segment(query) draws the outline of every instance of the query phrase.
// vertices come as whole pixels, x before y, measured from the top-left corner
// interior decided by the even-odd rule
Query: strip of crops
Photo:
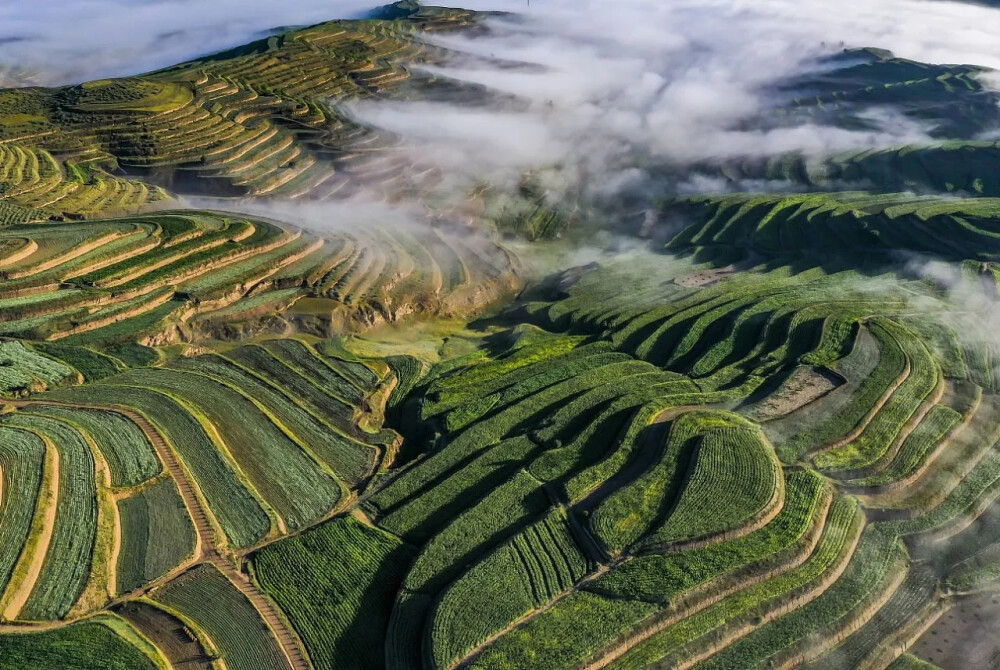
[[[820,336],[820,342],[814,349],[802,358],[802,363],[817,366],[825,366],[839,369],[847,366],[847,372],[853,367],[854,359],[860,358],[859,353],[864,350],[858,348],[858,337],[872,338],[860,325],[862,317],[875,311],[865,305],[859,309],[850,308],[834,310],[825,316]],[[875,352],[871,362],[872,368],[877,362],[877,347],[864,347]]]
[[[436,668],[449,668],[472,649],[528,612],[548,602],[569,589],[592,568],[573,540],[563,510],[557,509],[541,521],[525,529],[458,578],[441,596],[434,609],[430,631],[430,651]]]
[[[387,508],[378,507],[376,502],[368,501],[383,513],[378,522],[382,527],[413,542],[425,540],[474,502],[479,500],[483,491],[491,490],[513,476],[527,459],[539,451],[539,447],[525,435],[505,440],[473,458],[462,462],[457,467],[440,478],[425,481],[426,486],[412,495],[399,499],[397,504]],[[372,498],[380,499],[381,492]]]
[[[494,383],[502,379],[511,379],[516,381],[522,378],[515,374],[533,364],[553,359],[574,349],[584,342],[582,337],[553,336],[537,329],[528,327],[517,330],[518,338],[507,352],[494,360],[485,361],[436,380],[433,385],[443,399],[446,392]]]
[[[138,319],[143,315],[170,301],[173,296],[172,288],[167,287],[126,300],[108,305],[84,316],[77,317],[66,321],[55,319],[49,328],[51,332],[50,339],[63,339],[66,332],[84,333],[101,328],[106,328],[127,319]]]
[[[590,355],[581,349],[556,361],[541,363],[535,366],[536,370],[535,374],[499,392],[484,396],[473,393],[464,398],[458,406],[446,414],[446,430],[451,433],[455,433],[492,412],[500,410],[554,385],[581,375],[586,372],[619,364],[622,371],[622,377],[632,374],[660,372],[654,368],[638,362],[621,353],[598,353]],[[422,412],[425,418],[431,415],[432,409]]]
[[[370,501],[378,508],[384,511],[395,508],[405,500],[414,497],[431,483],[450,474],[461,464],[469,461],[477,455],[495,445],[515,428],[529,421],[534,417],[542,416],[553,408],[582,392],[605,383],[614,383],[627,374],[638,374],[652,370],[648,364],[638,361],[628,361],[600,367],[553,385],[474,424],[462,432],[445,447],[426,460],[405,473],[373,497]]]
[[[766,282],[759,289],[748,291],[748,295],[743,294],[701,314],[682,313],[684,317],[682,334],[667,359],[667,366],[678,371],[690,368],[693,374],[700,370],[702,376],[710,370],[714,355],[711,349],[706,351],[706,347],[712,347],[712,343],[721,341],[717,335],[724,337],[726,333],[734,337],[737,333],[737,324],[743,319],[752,319],[752,310],[763,304],[776,292],[783,288],[780,284],[772,286],[770,282]],[[667,352],[661,345],[651,353],[655,360]],[[702,357],[707,357],[705,366],[695,366]],[[803,277],[800,281],[808,281],[809,277]]]
[[[354,405],[360,404],[366,394],[374,390],[374,385],[357,387],[346,374],[318,356],[312,348],[300,341],[292,339],[266,341],[263,346],[275,356],[320,387],[326,389],[334,389],[337,396]]]
[[[30,350],[20,342],[0,342],[0,393],[5,392],[34,389],[40,382],[43,386],[59,383],[73,374],[73,370],[64,364]]]
[[[812,554],[803,564],[775,577],[753,585],[689,617],[683,619],[634,647],[608,667],[617,670],[629,670],[648,667],[655,662],[664,665],[678,662],[684,655],[685,646],[703,640],[714,631],[745,624],[765,615],[792,598],[798,593],[822,581],[825,574],[836,562],[849,560],[851,545],[861,532],[863,520],[856,502],[849,498],[838,498],[832,506],[820,540]]]
[[[423,362],[412,356],[404,355],[386,357],[385,361],[396,376],[398,381],[387,403],[387,407],[391,409],[399,407],[415,388],[424,373],[425,367]]]
[[[927,662],[911,654],[904,654],[889,666],[887,670],[940,670],[936,665]]]
[[[842,272],[810,282],[802,287],[795,286],[763,300],[741,314],[737,322],[746,321],[742,328],[735,329],[692,366],[692,373],[699,376],[709,375],[717,383],[735,378],[742,369],[757,364],[759,374],[771,374],[782,363],[804,355],[803,361],[828,365],[843,354],[844,344],[853,332],[853,322],[869,314],[891,312],[892,306],[887,302],[894,297],[887,290],[878,302],[862,295],[852,297],[852,286],[861,280],[854,272]],[[816,324],[826,316],[819,347],[811,352],[807,352],[815,341]]]
[[[593,465],[607,456],[609,452],[617,453],[618,441],[642,406],[653,401],[656,395],[656,386],[642,391],[626,394],[595,410],[588,424],[579,427],[575,436],[562,446],[554,443],[527,466],[529,473],[543,481],[562,481]],[[570,500],[577,497],[569,493]]]
[[[349,431],[353,423],[356,408],[346,401],[336,396],[334,388],[328,391],[317,386],[274,357],[260,346],[250,345],[226,352],[226,357],[239,364],[266,378],[307,404],[310,409],[342,430]]]
[[[888,602],[860,629],[831,651],[806,667],[810,670],[839,670],[846,667],[856,668],[896,634],[915,624],[919,625],[926,616],[927,610],[935,605],[937,578],[927,566],[914,566],[903,583]]]
[[[902,535],[924,532],[941,527],[963,515],[979,516],[982,510],[1000,494],[1000,451],[995,444],[986,455],[975,465],[975,469],[961,480],[944,501],[928,512],[904,521],[890,523],[893,530]]]
[[[978,561],[980,557],[985,557],[993,553],[1000,537],[1000,504],[993,502],[971,523],[960,528],[960,532],[950,534],[941,541],[933,535],[927,539],[918,537],[910,544],[911,556],[917,562],[928,558],[934,566],[941,566],[939,572],[943,570],[950,574]]]
[[[394,598],[413,553],[412,549],[386,533],[363,524],[352,517],[342,517],[296,537],[283,540],[255,552],[251,558],[254,573],[265,592],[277,602],[305,643],[309,656],[317,670],[367,670],[383,667],[385,655],[385,633]]]
[[[618,597],[627,597],[666,601],[694,588],[720,578],[735,570],[783,551],[803,537],[824,503],[826,489],[821,478],[811,471],[792,471],[787,473],[785,506],[773,521],[758,531],[736,539],[679,554],[667,555],[643,555],[626,562],[610,572],[596,579],[588,589]]]
[[[869,527],[863,534],[858,548],[847,570],[840,579],[817,599],[796,610],[765,625],[697,667],[701,670],[745,669],[764,666],[769,659],[796,644],[804,644],[815,634],[822,634],[824,628],[832,625],[880,591],[905,557],[905,551],[895,535],[877,527]]]
[[[147,312],[92,330],[69,336],[61,340],[65,344],[69,345],[86,346],[99,343],[108,344],[122,343],[135,340],[142,335],[160,329],[164,321],[185,307],[184,303],[177,301],[169,301]]]
[[[565,366],[572,366],[581,360],[614,352],[609,343],[601,342],[576,347],[576,338],[561,338],[553,337],[534,344],[524,344],[515,349],[504,358],[494,361],[479,363],[471,367],[437,379],[430,387],[428,394],[429,400],[423,415],[432,416],[457,407],[469,399],[500,393],[535,377],[541,372],[550,369],[558,370]],[[497,375],[484,379],[482,373],[483,368],[497,370]],[[571,345],[575,348],[562,351]],[[545,355],[552,350],[552,356]]]
[[[87,444],[81,435],[68,425],[50,418],[22,413],[16,413],[5,420],[7,425],[36,431],[50,438],[59,451],[60,467],[59,495],[55,525],[44,565],[20,617],[29,620],[57,619],[65,616],[82,592],[90,573],[92,556],[97,530],[97,500],[95,466]]]
[[[897,456],[883,473],[850,483],[856,486],[876,486],[907,478],[923,464],[930,453],[962,421],[962,416],[952,408],[941,405],[934,405],[918,426],[903,441]]]
[[[963,342],[963,354],[969,370],[969,378],[975,383],[986,389],[996,390],[997,386],[993,372],[995,368],[993,362],[996,358],[997,352],[990,342],[980,338],[971,338],[971,341]]]
[[[54,406],[35,406],[32,411],[37,414],[56,418],[72,424],[89,435],[101,451],[110,469],[112,486],[117,487],[135,486],[159,474],[161,466],[152,446],[141,429],[125,416],[112,412]]]
[[[281,266],[289,257],[306,252],[316,241],[314,237],[303,235],[298,239],[290,241],[273,250],[250,255],[246,260],[242,260],[211,270],[203,275],[183,282],[178,287],[179,294],[197,301],[208,301],[220,299],[237,288],[247,288]]]
[[[127,372],[115,378],[116,383],[131,384],[166,392],[185,400],[204,414],[224,438],[226,446],[254,486],[285,520],[291,530],[302,528],[331,510],[340,498],[341,492],[337,482],[327,474],[295,443],[249,400],[226,386],[201,375],[166,369],[148,369]]]
[[[799,283],[786,265],[763,275],[731,276],[727,281],[696,292],[679,300],[671,301],[669,294],[660,296],[656,302],[660,309],[654,309],[645,314],[641,312],[631,315],[627,324],[597,324],[612,332],[613,341],[633,349],[640,358],[663,364],[690,351],[713,322],[733,311],[742,311],[755,301],[794,286]],[[801,279],[818,276],[814,272]],[[720,332],[720,336],[726,336],[728,332]],[[659,306],[666,301],[668,306]]]
[[[194,528],[173,479],[165,479],[118,503],[121,520],[122,546],[118,564],[118,593],[128,593],[163,575],[178,565],[194,551],[196,538]]]
[[[618,455],[637,451],[652,452],[647,455],[648,465],[638,470],[636,478],[626,483],[601,502],[591,518],[591,525],[595,533],[608,548],[617,553],[638,540],[662,520],[681,490],[681,477],[693,456],[702,428],[702,422],[711,420],[711,415],[693,412],[681,416],[670,425],[669,432],[662,438],[648,426],[660,408],[655,404],[646,406],[638,412],[613,457],[624,463],[627,457]],[[615,471],[605,467],[607,475],[592,478],[595,484],[603,483]],[[578,499],[578,495],[571,493],[573,501]],[[724,419],[719,419],[719,426],[724,425]]]
[[[231,543],[237,547],[249,546],[261,540],[270,531],[270,521],[261,506],[247,490],[222,456],[197,420],[178,403],[166,395],[144,388],[125,386],[114,386],[102,383],[81,388],[64,390],[49,395],[54,399],[71,402],[121,405],[134,408],[146,417],[160,430],[194,476],[210,508]]]
[[[20,337],[26,339],[38,339],[46,335],[44,328],[55,318],[70,318],[87,313],[84,308],[73,307],[67,310],[55,313],[29,317],[12,321],[0,321],[0,335],[12,337]]]
[[[995,251],[995,242],[986,230],[961,225],[951,217],[944,217],[939,214],[960,211],[970,218],[979,213],[940,199],[930,201],[930,205],[916,204],[893,205],[894,201],[913,199],[905,194],[862,196],[840,193],[822,193],[804,196],[751,196],[747,195],[681,198],[667,205],[668,211],[696,219],[666,245],[670,250],[717,245],[748,247],[756,244],[773,251],[798,251],[822,249],[828,252],[874,252],[895,249],[909,249],[941,253],[942,249],[917,232],[921,228],[903,218],[910,212],[916,212],[924,220],[936,215],[934,228],[948,244],[945,248],[953,255],[965,258],[981,256]],[[989,205],[984,205],[982,215],[991,216]]]
[[[253,222],[254,233],[236,245],[229,245],[211,248],[190,254],[161,268],[156,269],[117,287],[116,291],[125,292],[147,289],[152,286],[171,282],[194,273],[207,271],[214,266],[218,267],[233,259],[253,254],[257,250],[279,241],[286,234],[281,228],[260,222]]]
[[[245,297],[221,309],[211,311],[198,320],[210,324],[223,323],[244,318],[251,318],[265,312],[270,313],[277,313],[284,312],[287,308],[298,296],[303,296],[302,288],[292,288],[282,290],[262,292],[249,297]]]
[[[657,605],[639,600],[611,598],[584,590],[571,593],[548,610],[531,619],[528,623],[505,634],[474,659],[469,667],[475,670],[491,670],[495,668],[545,668],[549,670],[568,669],[577,667],[615,638],[620,633],[656,612]]]
[[[749,522],[773,501],[778,488],[782,486],[782,474],[772,450],[758,430],[753,428],[733,427],[710,432],[702,437],[695,454],[695,461],[682,493],[665,524],[650,536],[649,542],[667,542],[688,540],[710,536],[738,528]]]
[[[378,383],[378,378],[372,370],[359,359],[345,350],[334,340],[326,340],[316,345],[316,349],[327,361],[333,367],[350,382],[358,388],[363,390],[374,388]]]
[[[437,534],[425,545],[407,574],[404,585],[408,590],[433,593],[442,588],[453,578],[458,570],[474,561],[488,549],[503,541],[510,535],[517,532],[529,519],[545,510],[549,503],[536,481],[524,472],[517,472],[510,480],[502,484],[469,509],[463,512]]]
[[[547,388],[593,370],[616,365],[623,371],[622,377],[626,378],[630,375],[647,374],[659,371],[651,367],[645,367],[624,354],[618,353],[601,353],[590,355],[584,355],[581,350],[581,356],[574,356],[578,352],[562,357],[562,364],[545,362],[537,365],[538,370],[536,374],[499,392],[484,396],[470,395],[459,406],[447,413],[445,420],[445,429],[451,433],[456,433],[473,422],[542,391]],[[430,414],[425,411],[422,415],[426,417]]]
[[[703,334],[710,323],[717,317],[725,316],[732,309],[745,309],[759,292],[761,287],[749,287],[745,288],[750,297],[740,301],[734,301],[732,294],[717,295],[697,302],[674,312],[660,322],[655,330],[634,348],[636,355],[645,360],[666,366],[670,362],[676,359],[677,355],[689,351]]]
[[[42,440],[32,433],[0,426],[0,471],[2,478],[0,493],[0,595],[4,591],[18,560],[30,532],[43,472],[45,456],[45,445]]]
[[[283,393],[283,389],[270,384],[262,378],[257,377],[220,356],[211,354],[176,362],[175,367],[207,374],[236,388],[263,404],[287,427],[291,430],[343,479],[351,484],[356,484],[369,472],[374,460],[375,452],[369,447],[354,441],[332,429]]]
[[[825,470],[842,470],[869,466],[885,455],[903,426],[917,410],[922,402],[931,394],[940,381],[940,370],[924,345],[903,327],[885,319],[880,324],[900,346],[909,363],[910,373],[872,419],[860,436],[848,444],[821,454],[815,460],[816,465]]]
[[[147,367],[155,364],[162,358],[156,349],[134,342],[127,342],[125,343],[105,346],[103,350],[128,367],[133,368]]]
[[[16,205],[3,199],[0,203],[0,226],[6,226],[44,219],[48,216],[44,211]]]
[[[948,325],[938,322],[933,319],[910,319],[905,322],[906,328],[917,334],[934,355],[935,360],[939,362],[943,374],[948,377],[965,378],[969,376],[969,371],[963,357],[962,348],[955,330]]]
[[[5,322],[12,321],[18,319],[61,311],[73,306],[77,306],[86,301],[88,294],[79,290],[59,290],[54,292],[40,293],[34,293],[0,300],[0,314]]]
[[[272,633],[250,601],[212,564],[202,564],[155,591],[153,595],[155,600],[181,613],[205,632],[217,646],[229,670],[283,670],[289,665]]]
[[[625,489],[618,489],[619,482],[634,478],[651,465],[650,457],[661,465],[654,473],[648,473],[642,477],[660,477],[659,487],[667,482],[661,477],[674,467],[670,459],[657,458],[660,448],[651,442],[660,439],[652,425],[663,412],[672,408],[716,402],[729,402],[731,398],[713,398],[711,394],[671,393],[652,385],[647,391],[629,394],[613,402],[608,409],[612,410],[635,405],[638,399],[643,403],[632,413],[618,439],[612,441],[597,461],[572,474],[564,483],[567,498],[575,503],[591,496],[609,511],[609,520],[615,513],[611,509],[618,506],[620,511],[628,510],[626,498],[636,495],[638,490],[634,482]],[[626,529],[631,522],[653,522],[657,515],[653,512],[654,502],[646,500],[641,507],[628,512],[629,519],[620,529],[634,535],[643,531],[636,526]],[[605,484],[615,478],[615,484]],[[605,501],[601,499],[610,492]],[[683,449],[686,454],[691,449]]]
[[[558,447],[568,441],[576,439],[602,408],[619,405],[619,401],[629,397],[640,397],[664,400],[669,396],[677,396],[698,391],[689,380],[677,381],[673,373],[652,370],[624,376],[615,383],[602,385],[580,394],[547,416],[536,422],[532,438],[548,447]]]
[[[954,566],[948,574],[946,580],[949,587],[955,591],[967,593],[979,589],[988,588],[1000,578],[1000,548],[996,545],[991,545],[968,559]]]
[[[121,371],[122,367],[117,361],[103,354],[87,348],[70,346],[62,344],[36,342],[31,345],[33,349],[52,357],[59,359],[79,371],[87,382],[98,381]]]
[[[100,623],[84,622],[44,632],[0,635],[0,667],[4,670],[116,670],[158,670],[158,665],[138,649],[127,642],[109,627]]]
[[[691,524],[690,515],[700,513],[707,526],[705,533],[724,530],[722,526],[733,521],[732,515],[753,515],[747,508],[739,507],[737,499],[730,499],[734,507],[717,513],[719,526],[712,526],[711,516],[715,503],[699,497],[707,494],[710,498],[716,495],[701,487],[713,485],[707,480],[717,475],[725,477],[734,469],[728,462],[721,474],[696,466],[699,441],[709,455],[716,443],[703,444],[705,436],[730,429],[751,431],[746,435],[736,439],[741,445],[755,430],[751,424],[737,415],[717,412],[697,411],[683,414],[672,423],[665,443],[647,458],[656,459],[633,481],[629,482],[600,504],[593,517],[592,524],[596,533],[607,545],[617,551],[637,541],[653,529],[658,529],[647,542],[657,543],[672,538],[679,539],[697,531],[697,523]],[[766,470],[760,470],[761,480],[742,482],[741,488],[770,483],[770,488],[763,495],[765,504],[778,484],[777,463],[766,455],[770,448],[758,436],[756,450],[745,454],[748,467],[757,460],[762,468],[771,467],[771,477],[764,477]],[[694,457],[692,477],[697,477],[696,485],[682,489],[681,477]],[[679,516],[673,527],[667,520],[667,528],[657,528],[671,510]],[[710,506],[696,511],[686,503],[684,493],[698,497],[692,504]],[[744,502],[753,507],[754,490],[748,488]],[[623,438],[623,442],[652,439],[646,428],[648,437]],[[645,429],[648,420],[635,422],[634,426]],[[737,495],[736,490],[728,490],[729,495]],[[735,483],[727,480],[725,487]]]
[[[127,277],[131,279],[144,273],[143,268],[156,265],[163,267],[188,255],[208,248],[212,248],[241,235],[250,230],[250,223],[239,221],[220,230],[207,233],[186,241],[166,247],[162,244],[151,251],[82,276],[78,280],[86,284],[95,285],[107,285],[108,281]]]
[[[423,594],[414,594],[404,589],[398,593],[388,625],[385,646],[385,670],[422,670],[424,666],[422,650],[424,635],[424,624],[433,602],[431,597]]]

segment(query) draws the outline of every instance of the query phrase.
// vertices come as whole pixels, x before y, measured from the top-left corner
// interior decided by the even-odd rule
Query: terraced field
[[[17,224],[0,229],[0,240],[12,241],[0,293],[0,335],[58,343],[59,348],[42,348],[72,362],[83,356],[99,356],[65,347],[88,347],[139,342],[160,344],[248,329],[286,330],[288,321],[298,319],[320,335],[330,331],[331,325],[353,324],[363,327],[417,313],[452,315],[473,312],[486,303],[510,293],[518,284],[518,260],[492,236],[444,227],[397,235],[381,227],[347,229],[323,237],[288,225],[209,212],[178,211],[80,223]],[[54,385],[73,371],[7,343],[0,354],[13,363],[0,374],[0,391],[13,392],[33,386]],[[87,361],[79,372],[90,379],[93,364]],[[275,313],[288,315],[287,320],[273,321]],[[304,298],[301,309],[288,310]],[[112,359],[101,367],[116,366]]]
[[[777,109],[759,123],[769,127],[791,127],[804,121],[852,130],[879,128],[879,111],[891,110],[905,120],[921,124],[934,141],[900,146],[878,146],[826,156],[821,160],[793,152],[764,157],[747,157],[726,162],[722,165],[707,163],[695,168],[735,184],[752,179],[790,183],[813,190],[828,190],[831,184],[860,184],[884,192],[904,191],[948,193],[995,197],[1000,196],[1000,186],[993,171],[999,146],[989,132],[998,122],[996,90],[982,79],[990,70],[972,65],[927,64],[901,58],[881,49],[849,49],[821,60],[813,70],[800,74],[776,88]]]
[[[0,669],[357,670],[935,668],[994,667],[1000,657],[994,634],[1000,613],[1000,349],[993,317],[1000,297],[1000,206],[995,141],[984,138],[1000,119],[983,67],[909,62],[877,49],[846,50],[773,91],[775,113],[749,122],[762,131],[811,124],[858,130],[883,106],[931,126],[933,143],[824,156],[789,154],[697,165],[685,173],[782,186],[762,192],[679,194],[664,168],[665,196],[608,213],[602,201],[571,207],[547,205],[581,201],[579,187],[529,170],[512,193],[481,183],[463,206],[441,205],[431,193],[454,177],[415,162],[402,139],[357,124],[345,110],[350,101],[432,99],[512,110],[518,102],[490,88],[438,76],[443,64],[523,72],[532,65],[453,52],[442,30],[472,38],[494,28],[481,14],[404,1],[360,18],[280,31],[259,41],[148,74],[63,87],[0,89]],[[334,222],[316,227],[237,212],[251,199],[333,199],[361,191],[407,207],[413,221]],[[188,208],[183,195],[214,195],[232,211]]]
[[[321,199],[344,197],[362,188],[397,193],[426,189],[442,178],[431,166],[411,165],[404,154],[393,151],[399,139],[356,123],[342,107],[346,101],[377,97],[415,98],[437,95],[438,88],[472,101],[492,95],[487,89],[429,74],[424,67],[444,64],[460,56],[433,43],[433,35],[475,25],[477,13],[399,3],[377,17],[362,21],[333,21],[276,35],[241,47],[138,77],[96,81],[64,88],[25,88],[0,91],[0,194],[14,209],[0,218],[14,220],[106,215],[134,211],[169,200],[173,193]]]

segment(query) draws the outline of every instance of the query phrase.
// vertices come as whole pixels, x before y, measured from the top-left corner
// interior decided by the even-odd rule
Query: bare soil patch
[[[988,668],[1000,658],[1000,638],[996,634],[1000,627],[1000,593],[985,593],[964,599],[943,615],[919,638],[910,651],[920,657],[946,670],[967,670],[973,668]]]
[[[843,380],[827,370],[811,366],[800,366],[770,395],[756,403],[747,407],[747,417],[762,422],[783,417],[822,397],[843,384]]]

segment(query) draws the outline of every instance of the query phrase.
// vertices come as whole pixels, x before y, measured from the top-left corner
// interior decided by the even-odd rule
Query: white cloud
[[[361,0],[291,0],[284,2],[249,0],[4,0],[0,5],[0,62],[40,70],[40,78],[47,83],[65,83],[109,76],[123,76],[165,67],[191,58],[240,45],[260,37],[262,32],[279,26],[312,24],[331,19],[354,17],[378,4]]]
[[[454,107],[439,103],[358,103],[349,109],[362,120],[396,132],[417,144],[417,157],[439,163],[458,178],[511,181],[522,169],[559,164],[570,178],[588,178],[593,192],[606,192],[611,184],[635,185],[637,163],[755,156],[795,150],[815,154],[926,140],[928,130],[890,110],[869,110],[875,130],[851,131],[809,123],[763,131],[749,122],[773,108],[773,85],[816,65],[817,57],[848,47],[876,46],[924,62],[965,62],[1000,68],[1000,10],[965,3],[924,0],[676,0],[533,0],[458,0],[468,8],[518,11],[513,18],[491,20],[491,36],[435,35],[432,39],[466,53],[544,65],[519,69],[489,67],[480,59],[459,59],[430,71],[514,94],[530,102],[525,110],[494,110]],[[0,4],[0,60],[15,58],[22,64],[38,62],[77,78],[142,71],[247,41],[267,28],[355,15],[375,4],[356,0],[287,0],[281,3],[246,0],[68,0]],[[31,39],[3,44],[3,39],[20,35]]]

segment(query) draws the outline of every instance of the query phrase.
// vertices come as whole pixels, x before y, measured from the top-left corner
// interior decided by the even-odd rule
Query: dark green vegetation
[[[406,564],[412,559],[413,550],[392,536],[366,525],[351,517],[345,517],[297,537],[265,548],[252,556],[251,567],[263,590],[280,605],[305,642],[317,669],[352,668],[359,670],[379,666],[383,663],[385,632],[389,624],[388,616]],[[311,579],[303,580],[301,575],[311,575]]]
[[[836,126],[851,131],[884,129],[904,123],[918,123],[934,139],[934,143],[869,148],[825,157],[820,160],[795,153],[735,160],[722,166],[707,164],[695,168],[737,184],[745,180],[765,180],[789,183],[810,189],[827,190],[831,184],[856,184],[882,192],[957,193],[974,196],[1000,196],[1000,182],[994,169],[1000,150],[992,132],[1000,122],[995,87],[984,86],[981,76],[989,70],[971,65],[925,64],[895,57],[881,49],[852,49],[820,61],[815,69],[786,82],[775,92],[776,108],[758,123],[765,127],[786,127],[805,122]]]
[[[53,89],[33,88],[0,90],[0,191],[6,203],[0,222],[52,217],[60,218],[129,212],[170,202],[171,193],[325,198],[346,195],[360,186],[381,183],[394,192],[426,188],[441,177],[422,166],[409,165],[404,156],[385,152],[395,142],[352,121],[338,106],[344,101],[391,94],[408,98],[433,97],[439,89],[473,100],[491,96],[487,89],[433,77],[419,67],[445,62],[453,53],[429,43],[425,35],[465,28],[477,20],[474,12],[417,7],[387,12],[382,18],[364,21],[334,21],[270,37],[232,50],[142,76],[100,81]]]
[[[173,480],[164,480],[140,491],[132,496],[122,500],[118,504],[122,527],[122,546],[117,569],[117,585],[119,593],[128,593],[163,575],[193,553],[195,548],[195,532]]]
[[[50,632],[6,635],[0,638],[0,668],[7,670],[50,670],[56,667],[67,670],[154,670],[158,667],[153,660],[123,639],[115,629],[125,623],[94,623],[88,622],[73,625]]]
[[[493,104],[500,94],[425,71],[458,56],[427,35],[443,30],[489,30],[475,13],[399,2],[358,21],[336,21],[291,31],[147,75],[62,87],[0,91],[0,668],[227,668],[233,670],[608,668],[862,668],[987,667],[997,649],[955,643],[971,604],[1000,621],[989,595],[1000,576],[1000,347],[989,319],[998,299],[1000,211],[996,142],[976,139],[1000,121],[996,95],[982,86],[980,67],[913,63],[877,50],[847,51],[773,93],[779,111],[757,124],[764,129],[808,122],[869,131],[877,107],[932,126],[933,144],[821,157],[783,155],[695,168],[728,179],[781,181],[774,193],[664,196],[647,209],[644,248],[579,267],[551,267],[550,258],[574,256],[576,237],[599,239],[598,218],[545,204],[554,182],[527,174],[512,195],[484,184],[458,212],[428,194],[450,177],[391,150],[399,141],[348,119],[340,103],[369,97]],[[427,225],[342,224],[321,232],[252,215],[179,208],[181,194],[328,199],[360,190],[425,206]],[[576,201],[571,183],[558,201]]]
[[[194,623],[213,640],[226,665],[234,670],[270,670],[285,667],[285,660],[277,643],[252,603],[217,568],[204,564],[181,576],[154,593],[154,599]]]

